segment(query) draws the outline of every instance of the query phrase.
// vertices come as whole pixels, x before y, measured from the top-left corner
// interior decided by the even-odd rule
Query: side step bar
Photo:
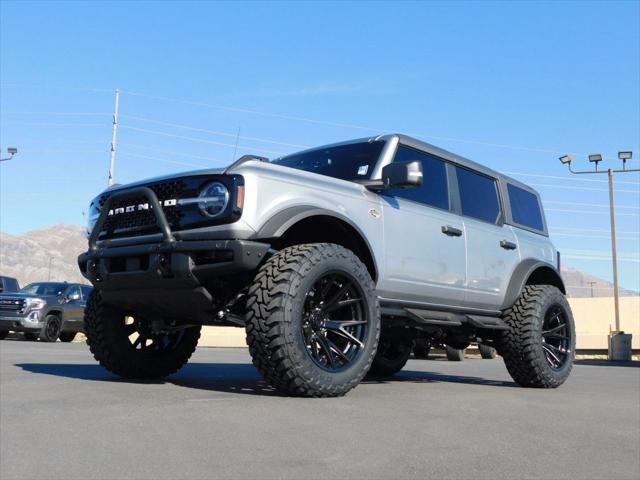
[[[487,316],[483,315],[446,312],[411,308],[383,308],[383,314],[407,317],[418,323],[437,326],[452,327],[456,327],[468,324],[477,328],[496,330],[505,330],[509,328],[500,317]]]

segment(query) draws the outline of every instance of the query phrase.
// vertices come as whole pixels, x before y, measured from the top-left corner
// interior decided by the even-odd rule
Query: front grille
[[[18,298],[0,298],[0,316],[19,316],[24,314],[26,299]]]
[[[100,239],[105,239],[154,233],[160,232],[156,217],[152,209],[138,209],[138,205],[147,205],[149,200],[142,196],[132,196],[119,198],[111,204],[110,210],[124,209],[134,206],[132,211],[110,215],[105,221]],[[186,185],[183,180],[173,180],[147,185],[147,187],[154,191],[161,205],[167,200],[176,200],[184,196]],[[179,229],[183,213],[177,205],[163,206],[163,211],[172,230]],[[110,196],[108,192],[100,197],[99,204],[101,208]]]

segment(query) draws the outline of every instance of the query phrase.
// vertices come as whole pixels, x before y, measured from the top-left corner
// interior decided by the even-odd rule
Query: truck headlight
[[[24,311],[29,312],[37,310],[41,310],[46,305],[46,301],[42,299],[38,298],[27,298],[26,301],[25,305],[26,307]]]
[[[87,236],[90,236],[92,231],[96,224],[101,212],[97,202],[93,201],[89,206],[89,210],[87,216],[87,230],[86,232]]]
[[[225,185],[219,182],[210,182],[203,187],[198,197],[198,206],[202,214],[208,217],[215,217],[221,214],[226,208],[229,201],[229,191]]]

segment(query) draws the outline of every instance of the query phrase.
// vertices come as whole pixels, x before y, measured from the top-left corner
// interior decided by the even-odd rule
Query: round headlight
[[[215,217],[221,214],[227,206],[229,199],[229,192],[226,186],[219,182],[211,182],[204,186],[199,195],[199,199],[198,206],[203,215],[210,217]]]

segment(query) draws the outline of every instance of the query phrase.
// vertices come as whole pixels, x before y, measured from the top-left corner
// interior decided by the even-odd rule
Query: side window
[[[418,187],[403,189],[391,189],[383,193],[385,195],[408,199],[431,206],[447,210],[449,209],[449,201],[446,168],[445,162],[435,157],[419,151],[400,145],[395,155],[394,162],[400,162],[421,161],[423,170],[423,184]]]
[[[500,205],[496,185],[496,181],[492,178],[486,176],[458,166],[456,166],[456,171],[461,203],[462,214],[474,218],[492,223],[496,223],[500,215]]]
[[[81,286],[80,288],[82,292],[83,298],[86,301],[88,298],[92,290],[92,287],[86,286]]]
[[[511,184],[507,184],[508,193],[512,216],[514,222],[527,227],[541,231],[545,230],[544,229],[542,214],[538,198],[536,195],[524,189],[515,186]]]

